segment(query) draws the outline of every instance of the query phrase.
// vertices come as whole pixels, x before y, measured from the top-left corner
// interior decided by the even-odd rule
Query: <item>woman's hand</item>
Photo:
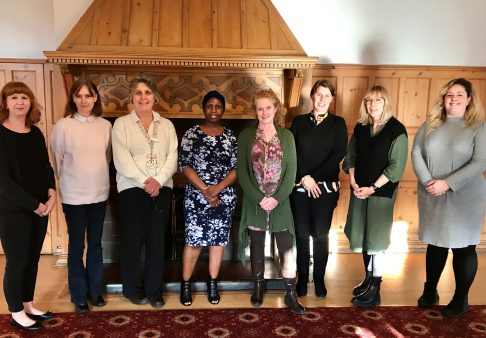
[[[260,203],[259,204],[262,209],[266,211],[272,211],[278,204],[278,202],[275,198],[271,197],[264,197]]]
[[[154,197],[158,196],[161,186],[159,182],[155,179],[152,177],[151,177],[144,181],[144,191],[152,197]]]
[[[315,181],[310,175],[306,175],[301,179],[301,183],[303,187],[307,190],[308,196],[309,197],[318,198],[321,194],[322,193],[318,185]]]
[[[42,216],[47,216],[52,210],[55,204],[55,195],[50,197],[49,198],[45,204],[47,208],[46,209],[42,214]]]
[[[46,204],[42,203],[39,203],[38,209],[34,210],[34,214],[35,213],[41,217],[45,216],[44,214],[48,208]]]
[[[426,188],[426,190],[430,195],[435,196],[439,196],[443,195],[449,190],[449,186],[445,180],[431,180],[427,183]]]
[[[365,199],[374,194],[375,190],[371,187],[362,187],[353,190],[354,196],[360,199]]]

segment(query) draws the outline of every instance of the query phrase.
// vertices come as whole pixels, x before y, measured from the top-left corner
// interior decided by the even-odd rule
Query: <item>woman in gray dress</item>
[[[483,109],[470,81],[463,78],[450,80],[442,89],[438,100],[426,122],[421,126],[415,138],[412,150],[412,159],[414,170],[418,179],[418,200],[420,224],[419,239],[427,243],[426,264],[426,280],[423,294],[418,300],[418,307],[428,307],[438,303],[437,285],[447,259],[449,247],[453,253],[453,267],[456,285],[454,296],[450,302],[442,311],[443,317],[459,317],[468,312],[468,292],[476,274],[478,263],[475,247],[479,242],[484,218],[486,198],[486,186],[483,172],[486,168],[486,127],[483,118]]]

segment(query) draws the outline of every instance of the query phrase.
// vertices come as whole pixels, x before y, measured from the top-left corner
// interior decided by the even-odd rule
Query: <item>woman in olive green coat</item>
[[[263,303],[264,281],[264,251],[266,230],[274,235],[276,239],[282,266],[282,273],[286,288],[285,303],[295,314],[304,314],[304,308],[299,304],[295,290],[296,263],[293,248],[295,233],[289,199],[294,184],[296,173],[296,153],[294,140],[291,132],[274,124],[275,115],[282,111],[282,106],[276,94],[271,89],[265,89],[257,92],[252,100],[258,121],[256,125],[244,130],[240,135],[238,142],[238,179],[243,191],[243,202],[239,233],[241,250],[248,246],[248,236],[250,240],[250,256],[252,272],[255,279],[251,302],[254,307],[258,307]]]

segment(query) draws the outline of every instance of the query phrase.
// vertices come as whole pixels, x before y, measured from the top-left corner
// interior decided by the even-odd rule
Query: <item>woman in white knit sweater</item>
[[[102,107],[97,88],[93,83],[81,78],[72,85],[65,111],[64,117],[55,124],[51,137],[51,146],[56,162],[57,173],[59,177],[61,198],[69,235],[68,262],[68,281],[71,294],[71,300],[75,307],[75,311],[83,313],[89,312],[88,301],[94,306],[104,306],[105,302],[102,296],[103,290],[103,262],[101,241],[107,201],[109,194],[109,164],[111,157],[111,123],[99,116],[102,112]],[[87,244],[86,267],[83,262],[85,234],[87,238]]]

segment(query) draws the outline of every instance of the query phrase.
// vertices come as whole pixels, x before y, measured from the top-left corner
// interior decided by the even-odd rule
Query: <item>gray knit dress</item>
[[[486,125],[484,121],[480,121],[469,127],[465,126],[463,117],[448,117],[443,125],[428,135],[426,123],[421,126],[415,137],[412,152],[412,161],[415,173],[418,179],[418,200],[420,227],[419,239],[428,244],[446,248],[460,248],[478,244],[483,225],[486,202],[486,184],[483,172],[486,168]],[[426,183],[432,179],[444,179],[451,189],[443,195],[436,197],[429,195],[425,189]]]

